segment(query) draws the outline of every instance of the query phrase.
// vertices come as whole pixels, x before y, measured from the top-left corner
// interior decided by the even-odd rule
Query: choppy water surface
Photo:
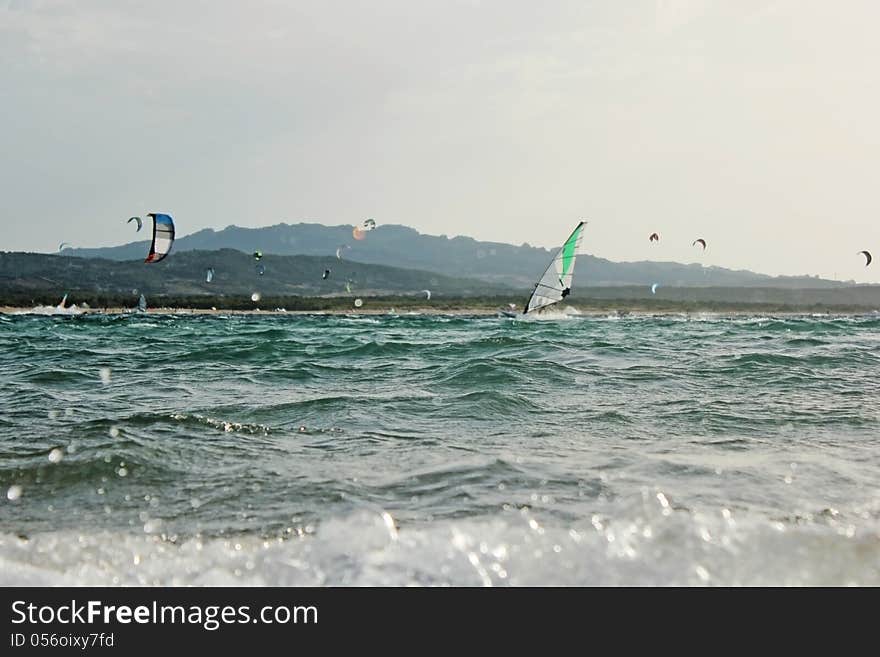
[[[436,316],[142,316],[0,317],[0,578],[4,584],[249,584],[384,585],[851,584],[880,584],[880,317],[697,317],[563,318],[542,321]]]

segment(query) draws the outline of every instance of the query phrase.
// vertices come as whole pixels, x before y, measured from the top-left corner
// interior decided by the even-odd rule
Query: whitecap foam
[[[185,421],[192,419],[200,423],[223,431],[227,433],[240,432],[255,434],[266,434],[270,433],[270,427],[266,425],[257,423],[243,423],[215,418],[198,414],[193,414],[189,415],[180,413],[175,413],[170,416],[172,420]]]
[[[17,315],[53,315],[70,316],[83,314],[86,311],[74,305],[66,307],[56,306],[36,306],[28,310],[22,310],[11,313]]]
[[[520,319],[526,321],[564,321],[574,319],[577,315],[568,313],[565,309],[556,308],[552,308],[552,310],[545,310],[538,312],[532,312],[522,315],[517,315],[516,319]]]
[[[656,513],[611,520],[598,515],[572,526],[560,526],[522,509],[486,518],[441,521],[397,528],[388,513],[363,511],[324,521],[318,526],[288,528],[285,539],[251,536],[182,539],[161,534],[161,521],[144,527],[144,533],[58,531],[25,538],[0,534],[0,585],[175,585],[386,586],[425,585],[481,586],[610,585],[880,585],[880,544],[876,528],[855,530],[845,522],[785,523],[755,516],[741,518],[728,511],[706,514],[677,511],[659,504]]]

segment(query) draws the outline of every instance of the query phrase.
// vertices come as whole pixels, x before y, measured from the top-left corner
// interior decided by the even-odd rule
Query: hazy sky
[[[880,257],[880,2],[655,0],[538,2],[472,0],[270,1],[0,0],[0,217],[4,226],[0,249],[54,251],[61,240],[82,246],[120,244],[134,238],[126,217],[155,210],[173,214],[181,236],[206,227],[257,226],[304,221],[347,225],[373,216],[379,223],[403,223],[429,233],[556,247],[581,217],[590,220],[583,250],[613,260],[678,260],[782,274],[805,273],[880,282],[880,260],[867,269],[856,252],[867,248]],[[710,244],[704,255],[690,244],[699,236]],[[653,230],[662,234],[659,246],[646,240]]]

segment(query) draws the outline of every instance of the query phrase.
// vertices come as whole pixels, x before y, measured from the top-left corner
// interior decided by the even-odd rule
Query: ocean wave
[[[228,316],[13,317],[0,327],[0,505],[0,567],[8,581],[96,583],[242,583],[585,584],[876,583],[877,508],[858,504],[875,486],[880,430],[880,380],[870,375],[880,360],[880,324],[875,317],[632,317],[528,322],[455,317]],[[774,555],[799,555],[797,568]],[[508,558],[488,557],[503,545]],[[389,513],[398,537],[390,540]]]
[[[379,510],[329,518],[318,525],[291,526],[285,539],[240,535],[223,538],[182,537],[164,532],[161,523],[145,522],[140,532],[48,532],[30,536],[0,535],[0,584],[24,586],[82,585],[155,586],[211,585],[290,586],[573,586],[655,585],[660,586],[823,586],[880,584],[880,543],[876,519],[855,522],[830,512],[813,519],[778,520],[746,516],[729,509],[697,512],[677,509],[660,492],[630,516],[614,518],[600,515],[563,525],[523,507],[494,517],[459,519],[414,526],[397,523],[390,513]]]

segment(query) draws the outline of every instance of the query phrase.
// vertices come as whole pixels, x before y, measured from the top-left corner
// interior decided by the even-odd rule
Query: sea
[[[0,585],[631,586],[880,585],[880,316],[582,315],[564,308],[536,318],[431,314],[88,314],[76,316],[0,315]]]

